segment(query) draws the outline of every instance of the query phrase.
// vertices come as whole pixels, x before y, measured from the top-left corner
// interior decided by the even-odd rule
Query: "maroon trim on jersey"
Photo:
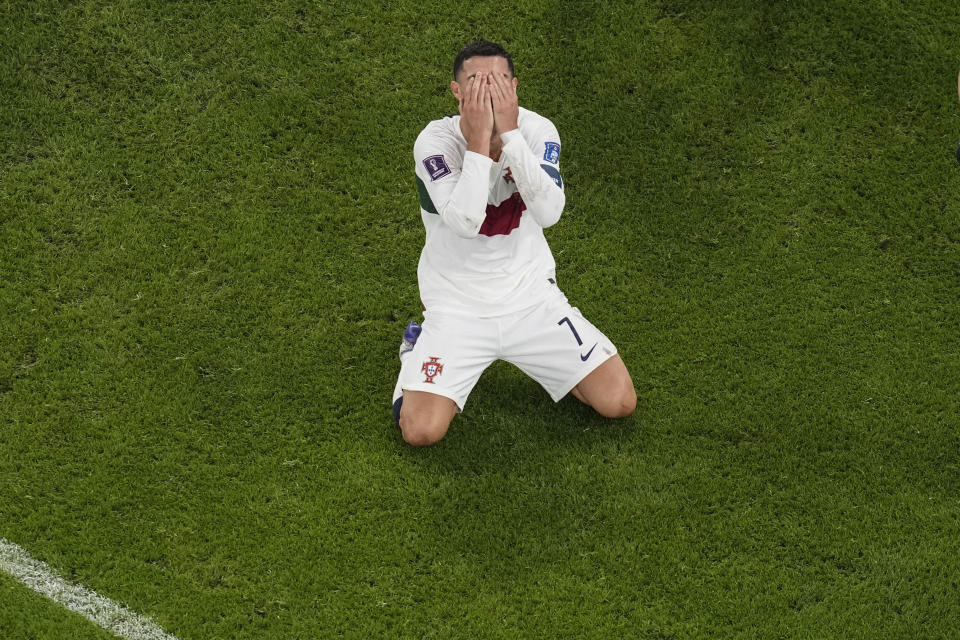
[[[488,204],[486,208],[486,217],[478,233],[486,236],[508,235],[519,226],[522,213],[526,210],[526,206],[519,193],[517,191],[498,205]]]

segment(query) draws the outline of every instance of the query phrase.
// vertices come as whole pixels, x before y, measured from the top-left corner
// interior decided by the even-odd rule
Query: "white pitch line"
[[[150,619],[134,612],[124,606],[85,587],[68,581],[54,572],[47,564],[33,558],[21,547],[0,537],[0,569],[28,587],[72,611],[76,612],[105,629],[127,640],[178,640],[175,636],[168,634]]]

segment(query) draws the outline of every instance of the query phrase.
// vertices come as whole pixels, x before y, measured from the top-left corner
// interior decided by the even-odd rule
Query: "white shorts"
[[[393,397],[395,403],[404,390],[425,391],[451,398],[462,410],[471,391],[486,368],[499,359],[512,363],[540,384],[556,403],[587,375],[617,352],[609,339],[584,317],[577,308],[571,306],[562,292],[557,288],[554,294],[538,305],[504,316],[481,318],[445,311],[425,310],[421,333],[413,350],[405,355]]]

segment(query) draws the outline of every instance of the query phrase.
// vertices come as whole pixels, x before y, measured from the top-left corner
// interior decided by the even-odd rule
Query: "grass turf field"
[[[953,156],[960,123],[955,90],[960,19],[945,2],[712,2],[349,3],[2,2],[0,37],[0,534],[69,577],[150,617],[178,638],[932,638],[958,637],[960,554],[960,170]],[[553,119],[561,134],[568,208],[548,235],[567,296],[617,343],[639,389],[638,411],[625,422],[603,422],[569,397],[555,406],[536,384],[502,362],[488,370],[444,442],[423,451],[403,446],[389,416],[400,331],[419,311],[415,269],[422,239],[411,161],[412,142],[426,122],[456,109],[447,87],[454,52],[477,36],[502,42],[515,55],[522,104]],[[0,574],[0,634],[7,638],[109,637],[106,633]]]

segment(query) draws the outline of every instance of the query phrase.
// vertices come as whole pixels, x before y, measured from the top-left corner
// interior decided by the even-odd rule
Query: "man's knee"
[[[629,416],[635,411],[637,398],[631,377],[619,355],[615,355],[602,364],[585,378],[573,391],[577,398],[593,407],[596,412],[605,418],[624,418]]]
[[[402,413],[399,422],[404,441],[413,446],[426,446],[434,444],[444,437],[449,427],[449,422],[441,417],[416,415],[408,416]]]
[[[602,416],[608,418],[624,418],[632,415],[636,408],[637,398],[636,393],[632,385],[606,395],[598,399],[593,406],[596,411]]]
[[[450,399],[429,393],[405,391],[403,398],[394,404],[394,409],[403,438],[407,443],[416,446],[425,446],[434,444],[444,437],[456,412],[456,404]]]

